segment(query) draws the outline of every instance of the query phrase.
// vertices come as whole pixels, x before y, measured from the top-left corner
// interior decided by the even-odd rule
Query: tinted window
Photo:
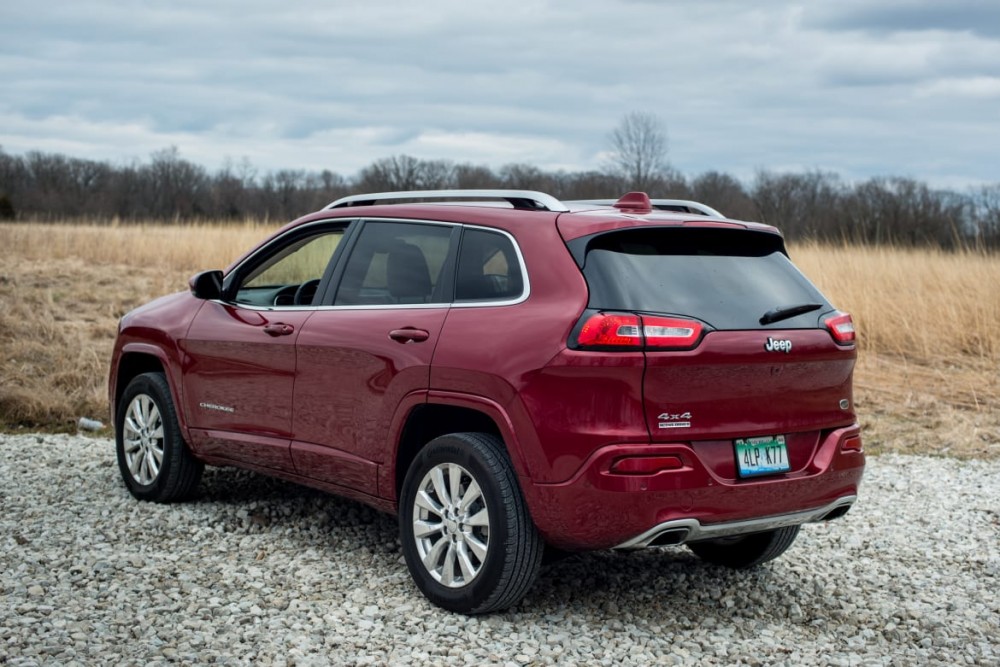
[[[456,301],[499,301],[515,299],[523,293],[523,281],[521,267],[511,240],[505,235],[499,233],[476,229],[464,229],[459,256],[456,286]]]
[[[270,254],[247,274],[241,278],[236,286],[236,301],[257,306],[277,306],[310,305],[320,282],[343,236],[343,229],[337,229],[293,240],[269,249]]]
[[[823,304],[814,311],[773,323],[768,328],[803,328],[816,326],[819,315],[831,309],[825,298],[797,269],[784,253],[780,238],[771,234],[739,230],[662,228],[620,231],[576,241],[586,243],[583,269],[590,291],[590,307],[603,310],[620,310],[683,315],[700,319],[717,329],[761,329],[760,318],[773,308],[809,304]]]
[[[334,232],[304,239],[284,249],[252,271],[243,282],[243,287],[254,288],[304,282],[308,280],[321,278],[333,254],[343,235],[342,229]]]
[[[335,300],[335,305],[392,305],[440,303],[445,301],[439,290],[442,271],[448,252],[452,227],[438,225],[377,222],[366,222],[348,260]]]

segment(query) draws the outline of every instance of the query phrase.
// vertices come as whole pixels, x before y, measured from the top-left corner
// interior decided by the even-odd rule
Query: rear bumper
[[[668,521],[658,525],[651,529],[613,548],[621,550],[628,550],[656,546],[678,545],[691,542],[743,535],[813,522],[820,522],[841,516],[856,502],[856,496],[845,496],[825,506],[800,512],[740,521],[703,525],[696,519],[683,519]]]
[[[848,439],[856,444],[860,429],[855,425],[823,433],[805,464],[789,473],[752,479],[733,479],[719,474],[720,466],[697,443],[608,445],[595,452],[572,478],[561,484],[529,484],[525,490],[532,516],[542,535],[554,546],[566,549],[638,548],[651,545],[674,544],[741,534],[833,518],[844,513],[856,498],[866,459],[862,451],[843,448]],[[682,467],[646,475],[611,473],[611,464],[621,456],[672,456],[681,459]]]

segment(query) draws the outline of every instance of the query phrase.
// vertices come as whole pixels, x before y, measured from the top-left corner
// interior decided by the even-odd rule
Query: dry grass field
[[[793,259],[835,304],[853,314],[860,333],[860,359],[856,377],[856,397],[869,451],[895,451],[1000,458],[1000,257],[972,252],[948,253],[932,250],[800,245],[790,248]],[[241,224],[135,225],[0,224],[0,429],[72,430],[81,415],[107,421],[106,381],[107,365],[119,316],[155,296],[184,289],[189,275],[206,268],[223,268],[277,227],[249,222]]]

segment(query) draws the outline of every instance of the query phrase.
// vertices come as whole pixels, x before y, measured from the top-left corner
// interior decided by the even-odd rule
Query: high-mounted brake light
[[[834,339],[838,344],[845,345],[849,345],[854,343],[856,339],[856,332],[851,315],[846,313],[838,313],[837,315],[827,318],[824,323]]]
[[[701,323],[686,319],[618,313],[597,313],[588,317],[579,331],[576,342],[578,347],[586,348],[651,349],[689,349],[694,347],[701,338],[704,328]]]

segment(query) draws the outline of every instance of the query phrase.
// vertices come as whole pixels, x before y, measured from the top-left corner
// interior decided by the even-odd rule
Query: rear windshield
[[[696,318],[719,330],[736,330],[770,328],[812,328],[817,326],[821,315],[832,309],[826,299],[798,270],[784,253],[782,239],[774,234],[743,230],[692,228],[647,228],[612,232],[574,240],[569,246],[575,257],[583,259],[583,271],[590,290],[590,309],[632,311],[678,315]],[[760,319],[770,311],[804,305],[819,305],[805,313],[762,325]]]

